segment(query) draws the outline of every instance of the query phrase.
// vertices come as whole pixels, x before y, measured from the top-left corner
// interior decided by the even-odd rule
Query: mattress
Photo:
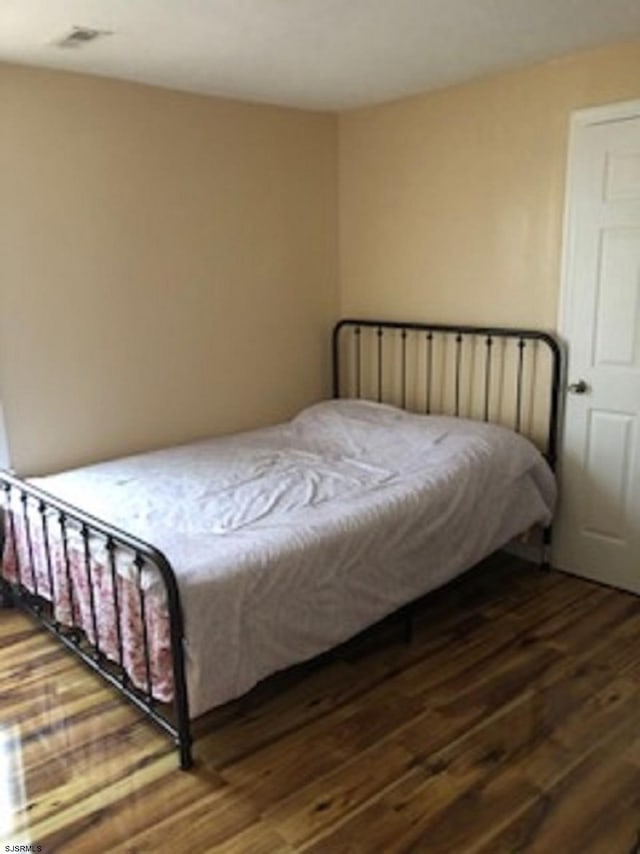
[[[156,546],[167,556],[176,574],[184,612],[187,679],[191,717],[243,694],[265,676],[331,648],[411,600],[446,582],[533,525],[550,523],[555,499],[554,477],[538,450],[526,439],[505,428],[463,419],[411,414],[391,406],[364,401],[340,400],[316,404],[282,425],[107,462],[35,480],[44,490]],[[157,600],[151,616],[156,646],[154,682],[164,700],[171,689],[167,639],[160,619],[162,591],[149,582],[148,596]],[[133,631],[124,639],[135,670],[136,639]],[[117,565],[124,600],[130,566]]]

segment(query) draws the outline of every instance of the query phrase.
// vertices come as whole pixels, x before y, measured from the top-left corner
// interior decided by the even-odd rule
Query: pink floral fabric
[[[67,522],[67,554],[65,558],[62,530],[58,515],[53,513],[42,514],[33,506],[25,516],[20,502],[16,499],[11,507],[5,508],[7,516],[5,523],[6,537],[1,572],[8,581],[21,584],[30,591],[51,603],[53,618],[63,626],[81,630],[88,641],[109,659],[121,666],[137,688],[165,703],[173,699],[173,682],[169,622],[166,605],[156,593],[142,591],[144,573],[152,571],[144,567],[141,575],[133,564],[133,553],[130,566],[132,581],[118,572],[113,573],[105,542],[97,536],[89,537],[89,559],[87,563],[84,544],[77,527]],[[145,625],[149,655],[149,670],[148,674],[144,651]],[[144,600],[144,624],[142,617],[141,595]],[[49,545],[49,560],[46,547],[47,541]]]

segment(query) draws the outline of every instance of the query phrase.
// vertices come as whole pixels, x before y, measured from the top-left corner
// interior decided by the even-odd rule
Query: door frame
[[[567,356],[565,363],[563,382],[564,386],[572,380],[570,376],[570,354],[567,334],[570,330],[569,309],[571,294],[569,273],[572,267],[574,252],[573,193],[575,182],[575,161],[576,139],[579,131],[589,126],[634,119],[640,117],[640,98],[574,110],[570,113],[566,161],[565,190],[563,218],[560,281],[557,318],[557,331],[566,349]],[[561,486],[563,473],[564,441],[565,396],[561,394],[560,405],[557,475]],[[562,497],[560,496],[560,517],[555,524],[562,525]]]

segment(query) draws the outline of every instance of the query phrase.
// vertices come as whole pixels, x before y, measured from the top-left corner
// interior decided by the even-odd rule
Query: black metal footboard
[[[95,671],[99,673],[174,739],[179,751],[180,765],[184,770],[192,765],[191,735],[185,673],[183,619],[179,591],[173,569],[163,554],[152,546],[60,500],[6,472],[0,471],[0,554],[3,560],[0,575],[0,597],[27,611]],[[171,663],[161,691],[158,686],[158,663],[165,659],[168,645]],[[133,652],[126,647],[132,631],[139,642]],[[169,696],[159,700],[162,691]]]

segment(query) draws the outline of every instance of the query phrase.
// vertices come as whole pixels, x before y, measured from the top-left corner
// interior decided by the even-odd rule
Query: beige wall
[[[558,294],[568,116],[574,108],[640,97],[640,43],[611,47],[382,106],[334,116],[245,104],[83,76],[0,65],[0,393],[16,468],[32,473],[278,420],[329,391],[328,329],[338,313],[554,327]]]
[[[328,391],[328,330],[337,313],[336,153],[338,125],[334,116],[238,103],[76,75],[0,65],[0,389],[15,468],[32,473],[280,419]]]
[[[610,47],[515,72],[485,78],[466,85],[377,107],[342,114],[339,129],[339,176],[341,309],[344,314],[461,322],[516,324],[555,327],[559,284],[569,112],[576,108],[640,97],[640,43]]]

